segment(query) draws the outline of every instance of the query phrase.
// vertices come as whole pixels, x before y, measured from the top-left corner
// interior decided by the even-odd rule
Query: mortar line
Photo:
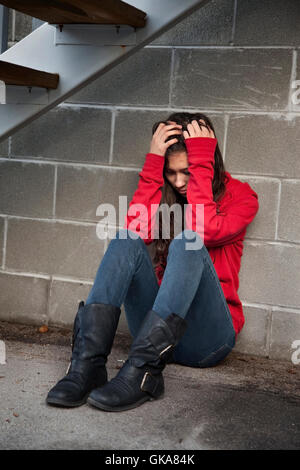
[[[298,242],[294,242],[282,240],[267,239],[265,238],[263,239],[247,237],[243,241],[247,244],[252,244],[254,246],[259,244],[262,245],[271,245],[285,247],[298,248],[300,247],[300,243]]]
[[[5,216],[4,219],[4,225],[3,238],[2,255],[3,259],[2,260],[2,269],[5,269],[6,259],[7,238],[8,224],[8,217]]]
[[[66,275],[67,276],[56,274],[58,275],[52,274],[48,274],[31,272],[27,271],[16,271],[12,269],[6,269],[4,270],[0,269],[0,273],[15,276],[19,276],[39,279],[43,279],[48,281],[55,280],[71,282],[76,283],[93,284],[94,280],[92,278],[88,279],[84,278],[76,278]]]
[[[270,357],[271,349],[272,345],[272,341],[273,325],[273,313],[272,309],[270,309],[270,313],[269,328],[268,338],[269,356],[267,357]]]
[[[68,103],[64,103],[59,107],[68,108],[79,108],[104,109],[123,111],[123,110],[130,111],[139,111],[146,112],[144,111],[170,112],[188,112],[192,110],[199,110],[200,106],[196,107],[191,106],[189,107],[175,107],[163,106],[165,107],[150,105],[138,106],[134,105],[130,106],[126,105],[122,105],[114,106],[109,104],[105,105],[105,104]],[[300,116],[300,111],[289,111],[285,108],[279,109],[281,110],[271,111],[254,108],[250,110],[238,109],[238,110],[226,108],[222,109],[208,108],[201,107],[201,111],[207,114],[225,115],[224,113],[243,116],[246,115],[258,115],[275,117],[279,118],[287,116],[296,117]]]
[[[50,300],[52,285],[53,276],[51,274],[49,280],[49,281],[47,285],[47,290],[46,307],[46,323],[48,326],[50,319]]]
[[[142,167],[127,167],[114,165],[96,164],[89,163],[83,162],[74,162],[43,160],[36,159],[30,158],[14,158],[12,161],[14,162],[27,163],[42,165],[53,165],[71,167],[81,167],[89,169],[105,169],[129,172],[134,172],[139,173],[142,169]],[[300,182],[300,175],[299,178],[278,175],[273,175],[261,173],[247,173],[249,172],[240,173],[232,172],[231,175],[236,177],[245,178],[265,179],[272,180],[296,182]],[[5,157],[0,157],[0,162],[6,162],[9,160]],[[230,119],[230,116],[227,117]]]
[[[16,42],[16,12],[13,8],[12,10],[12,34],[11,32],[12,36],[12,42]]]
[[[58,223],[76,225],[90,227],[94,227],[96,228],[99,224],[102,228],[107,226],[110,229],[117,229],[122,228],[122,225],[115,225],[111,223],[103,223],[100,221],[83,221],[70,219],[50,218],[34,217],[18,215],[9,215],[0,213],[0,217],[7,218],[7,219],[27,220],[40,222],[53,223]]]
[[[239,50],[243,49],[247,50],[252,49],[256,49],[260,50],[267,49],[275,49],[288,50],[299,49],[300,46],[278,45],[265,45],[261,46],[257,45],[240,45],[236,44],[232,45],[222,45],[216,44],[214,45],[175,45],[177,46],[171,45],[151,45],[145,46],[145,48],[154,49],[169,49],[173,48],[178,49],[200,49],[198,50],[205,49],[216,49],[214,50],[223,49],[231,49],[229,50],[239,49]]]
[[[287,180],[285,181],[298,182],[300,181],[300,177],[298,178],[276,175],[260,174],[250,173],[244,172],[246,173],[237,173],[231,172],[232,176],[244,178],[245,177],[247,177],[255,179],[259,179],[264,180],[264,179],[282,181]]]
[[[172,101],[173,85],[174,74],[175,58],[175,48],[172,48],[171,51],[171,56],[170,73],[169,92],[169,106],[171,109],[172,105]]]
[[[112,164],[113,160],[114,141],[115,133],[115,129],[116,113],[116,109],[112,109],[111,116],[111,130],[110,145],[109,160],[109,164]]]
[[[234,45],[235,32],[236,28],[236,24],[237,8],[237,1],[239,0],[234,0],[233,11],[233,21],[231,33],[231,40],[230,40],[232,45]]]
[[[13,137],[9,136],[8,141],[8,155],[9,159],[11,159],[11,155],[12,143],[12,138]]]
[[[292,56],[292,63],[290,79],[289,86],[288,102],[287,109],[291,112],[293,112],[292,93],[293,95],[294,90],[292,87],[292,82],[296,80],[297,70],[297,53],[296,49],[293,49]]]
[[[273,316],[272,309],[269,309],[268,312],[267,320],[266,343],[266,347],[267,357],[270,357],[271,346],[272,330],[272,320]]]
[[[90,222],[68,219],[56,219],[50,218],[32,217],[16,215],[9,215],[0,213],[0,217],[7,217],[7,219],[28,220],[41,222],[52,223],[59,223],[69,225],[74,225],[92,227],[97,227],[98,223],[102,227],[108,226],[108,227],[113,229],[117,228],[123,228],[119,225],[109,224],[102,224],[101,221]],[[245,243],[252,244],[265,244],[279,246],[287,247],[291,247],[295,248],[300,246],[300,242],[294,242],[282,240],[278,240],[263,238],[263,239],[247,237],[245,239]]]
[[[53,202],[52,215],[55,219],[56,211],[56,206],[57,188],[57,178],[58,168],[57,170],[58,165],[55,165],[54,168],[54,179],[53,196]]]
[[[280,211],[281,195],[282,185],[282,181],[279,181],[278,199],[277,203],[276,214],[275,232],[275,240],[278,240],[278,235],[279,219]]]
[[[252,302],[244,300],[241,299],[242,305],[245,307],[261,308],[267,311],[274,312],[283,310],[284,311],[288,313],[295,313],[296,315],[300,314],[300,309],[296,307],[277,304],[270,304],[262,302]]]
[[[16,158],[11,159],[11,162],[17,162],[35,164],[42,165],[40,164],[49,165],[60,166],[81,167],[95,169],[97,168],[102,169],[116,170],[129,171],[133,171],[137,172],[141,171],[142,167],[126,167],[114,165],[100,164],[96,164],[84,162],[50,161],[52,160],[40,160],[39,157],[35,158],[32,157],[28,158]],[[0,161],[6,162],[9,160],[5,157],[0,157]]]
[[[227,142],[227,138],[229,123],[229,115],[225,114],[224,119],[224,134],[223,151],[223,160],[225,164],[226,158],[226,152]]]

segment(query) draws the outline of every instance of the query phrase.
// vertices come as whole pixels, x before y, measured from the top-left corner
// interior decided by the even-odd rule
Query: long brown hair
[[[182,231],[184,227],[184,204],[188,204],[186,198],[174,190],[166,177],[165,172],[168,166],[168,156],[182,151],[187,152],[184,136],[181,134],[176,136],[177,142],[168,147],[165,156],[165,163],[163,171],[164,183],[160,205],[165,204],[171,206],[176,203],[181,205],[182,211]],[[158,263],[159,266],[164,269],[166,265],[166,261],[168,253],[169,246],[174,236],[174,215],[172,211],[170,213],[170,239],[162,239],[162,214],[159,213],[158,231],[159,237],[154,240],[154,263]],[[226,189],[225,184],[225,168],[221,152],[217,142],[214,157],[214,176],[212,182],[213,200],[216,202],[221,199],[224,194]],[[161,122],[167,124],[171,121],[182,125],[182,130],[187,130],[187,124],[194,120],[204,120],[206,126],[213,130],[216,137],[216,134],[212,122],[207,116],[201,113],[193,113],[182,112],[171,114],[166,120],[157,122],[153,125],[152,132],[153,135]],[[167,140],[174,138],[172,134]]]

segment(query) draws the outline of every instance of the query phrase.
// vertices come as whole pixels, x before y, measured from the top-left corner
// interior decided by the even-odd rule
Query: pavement
[[[213,368],[199,369],[169,363],[164,371],[165,393],[162,398],[146,403],[135,409],[123,412],[105,412],[87,405],[71,409],[51,407],[45,403],[47,392],[65,373],[70,357],[70,330],[54,328],[49,328],[48,332],[40,333],[38,327],[19,325],[0,322],[0,338],[6,342],[6,364],[0,365],[0,386],[1,396],[0,419],[0,450],[141,450],[259,450],[300,449],[300,365],[232,352],[222,363]],[[131,340],[126,335],[118,334],[115,339],[114,346],[108,361],[109,378],[114,376],[127,356]]]

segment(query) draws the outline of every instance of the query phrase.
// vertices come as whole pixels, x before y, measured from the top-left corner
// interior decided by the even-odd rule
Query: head
[[[176,136],[177,142],[170,146],[167,150],[165,156],[165,163],[163,173],[164,181],[164,185],[162,189],[162,196],[160,204],[166,204],[171,206],[175,203],[179,203],[182,207],[182,230],[185,228],[184,223],[184,204],[188,204],[187,197],[187,188],[190,175],[188,167],[188,159],[187,150],[183,134]],[[215,202],[223,197],[225,190],[225,168],[221,152],[217,142],[214,158],[214,175],[212,183],[213,198]],[[215,130],[211,121],[207,116],[201,113],[189,113],[184,112],[180,113],[172,113],[165,121],[156,122],[153,126],[152,131],[153,135],[159,124],[162,122],[166,124],[170,121],[175,122],[182,125],[182,131],[187,130],[187,125],[195,119],[198,120],[202,119],[211,130],[216,134]],[[161,238],[155,240],[156,255],[154,261],[165,265],[168,252],[168,247],[171,241],[174,237],[174,228],[173,213],[171,213],[170,220],[170,240],[165,240]],[[161,226],[162,222],[160,216],[159,221],[159,234],[161,234]],[[175,138],[170,136],[169,139]]]

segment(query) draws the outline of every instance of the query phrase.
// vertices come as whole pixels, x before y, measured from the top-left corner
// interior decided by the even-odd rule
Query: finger
[[[168,130],[170,131],[166,131],[163,136],[165,138],[171,135],[177,134],[178,135],[182,134],[182,131],[180,130]]]
[[[153,135],[155,136],[159,136],[158,135],[162,129],[165,125],[164,123],[160,123],[157,128]]]
[[[208,131],[209,138],[210,137],[215,138],[214,132],[213,131],[209,125],[210,124],[208,124],[202,119],[199,120],[200,125],[203,124],[203,125]]]
[[[189,138],[190,136],[188,132],[187,131],[183,131],[183,135],[185,139]]]
[[[174,124],[166,125],[164,123],[160,130],[158,136],[161,137],[161,135],[168,131],[168,130],[173,129],[176,127],[177,129],[181,129],[182,127],[183,126],[176,124]]]
[[[169,146],[173,145],[173,144],[178,142],[179,141],[175,138],[176,139],[172,139],[166,142],[165,141],[165,146],[166,150]]]
[[[187,125],[187,129],[189,133],[190,137],[195,137],[196,135],[195,130],[192,124],[190,123],[188,124]]]
[[[200,135],[202,134],[202,129],[197,121],[198,120],[193,120],[191,123],[194,129],[195,135],[199,136]]]
[[[210,136],[211,138],[215,138],[215,135],[213,130],[211,128],[210,131]]]
[[[198,121],[200,122],[198,123],[197,121],[197,123],[199,130],[198,135],[204,137],[209,137],[210,135],[210,129],[206,122],[202,119]],[[195,127],[197,127],[194,121],[193,122]]]

